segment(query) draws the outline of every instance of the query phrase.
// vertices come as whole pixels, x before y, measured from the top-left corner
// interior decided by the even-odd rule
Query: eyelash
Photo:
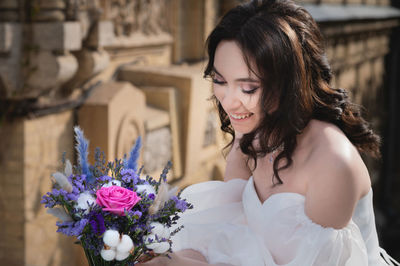
[[[243,93],[249,94],[253,94],[259,87],[251,87],[251,89],[249,90],[242,90]],[[222,85],[226,84],[226,82],[217,80],[218,79],[212,79],[212,81],[213,83],[218,85]]]

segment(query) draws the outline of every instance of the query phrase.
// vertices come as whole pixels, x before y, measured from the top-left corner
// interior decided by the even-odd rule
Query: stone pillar
[[[90,141],[90,149],[89,158],[92,163],[95,148],[98,147],[104,152],[108,161],[112,161],[116,158],[123,158],[124,154],[129,154],[130,150],[138,136],[145,138],[144,133],[144,125],[143,121],[145,112],[145,96],[141,91],[126,82],[111,82],[102,85],[95,90],[80,109],[78,116],[78,123],[83,130],[86,136]]]
[[[3,265],[84,265],[85,260],[79,247],[73,243],[73,239],[65,237],[57,233],[56,219],[47,213],[41,203],[41,196],[51,189],[52,184],[50,179],[51,173],[60,170],[62,154],[66,151],[66,157],[74,159],[73,110],[61,113],[33,119],[23,119],[2,123],[0,127],[0,136],[3,141],[0,142],[0,166],[2,170],[2,175],[0,179],[0,260]]]
[[[191,62],[196,61],[203,60],[205,56],[204,44],[207,37],[215,25],[219,14],[220,1],[212,0],[199,1],[195,0],[173,0],[171,4],[174,8],[170,10],[171,16],[172,32],[175,41],[173,45],[173,63],[179,63],[187,61]]]

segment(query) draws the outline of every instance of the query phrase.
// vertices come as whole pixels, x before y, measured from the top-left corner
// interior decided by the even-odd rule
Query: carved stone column
[[[145,138],[144,133],[144,125],[143,121],[145,109],[145,97],[143,93],[129,83],[125,82],[111,82],[102,85],[95,90],[79,111],[78,119],[78,123],[82,128],[90,141],[91,151],[89,155],[90,160],[93,161],[93,152],[96,147],[102,148],[100,149],[105,152],[108,161],[112,161],[116,158],[123,158],[124,154],[129,154],[131,148],[138,136]]]

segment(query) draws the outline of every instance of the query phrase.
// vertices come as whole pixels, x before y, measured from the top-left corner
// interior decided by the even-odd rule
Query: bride
[[[186,212],[179,221],[185,228],[173,237],[173,252],[171,259],[160,257],[139,265],[241,265],[245,266],[272,265],[343,265],[354,266],[377,265],[399,265],[379,247],[372,202],[371,181],[366,167],[360,156],[360,152],[379,158],[379,137],[373,133],[368,124],[360,115],[358,107],[350,102],[344,89],[334,89],[330,84],[331,74],[324,50],[321,34],[315,22],[305,9],[288,0],[250,1],[233,9],[226,14],[209,36],[207,43],[209,61],[205,71],[205,77],[210,77],[214,84],[214,97],[219,113],[223,130],[233,136],[228,155],[224,181],[212,181],[193,185],[184,190],[182,196],[194,205],[194,209]]]

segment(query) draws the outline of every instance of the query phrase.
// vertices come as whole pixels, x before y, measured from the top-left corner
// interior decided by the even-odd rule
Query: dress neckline
[[[248,181],[248,186],[249,184],[251,190],[251,194],[253,194],[260,206],[263,207],[269,202],[274,200],[274,198],[278,198],[286,195],[287,196],[292,196],[301,200],[304,201],[306,197],[302,194],[295,192],[279,192],[271,194],[265,201],[261,201],[259,197],[255,188],[254,179],[253,181],[253,176],[250,176],[249,180]],[[357,205],[368,198],[371,193],[372,195],[372,188],[371,186],[368,192],[368,193],[358,200]]]
[[[290,195],[298,198],[304,200],[305,198],[305,196],[299,193],[295,192],[279,192],[271,194],[265,201],[261,201],[259,197],[255,188],[254,179],[253,181],[253,176],[251,176],[248,181],[248,185],[250,188],[250,193],[253,194],[256,200],[261,207],[264,207],[269,202],[275,200],[273,199],[278,197],[278,198],[282,196],[288,196]]]

